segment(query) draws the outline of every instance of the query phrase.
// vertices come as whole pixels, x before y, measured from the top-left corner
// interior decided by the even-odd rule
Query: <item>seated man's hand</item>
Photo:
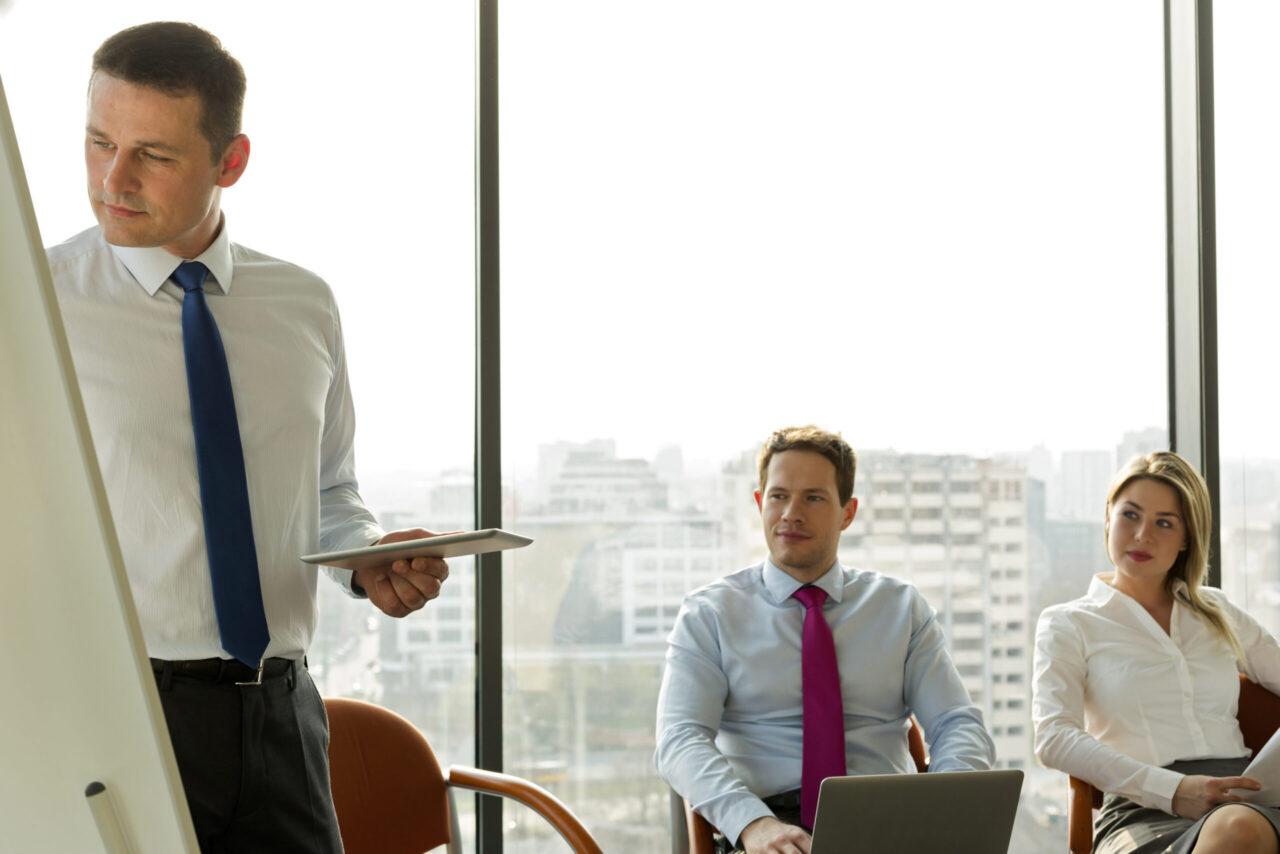
[[[756,819],[746,826],[742,832],[739,841],[746,854],[810,854],[811,836],[801,827],[785,823],[773,817],[766,816]]]
[[[446,562],[439,558],[418,557],[411,560],[401,559],[387,565],[355,571],[352,581],[364,590],[373,604],[389,616],[402,617],[421,608],[429,601],[437,597],[449,572]],[[434,536],[431,532],[421,529],[408,529],[386,533],[377,544],[393,543]]]

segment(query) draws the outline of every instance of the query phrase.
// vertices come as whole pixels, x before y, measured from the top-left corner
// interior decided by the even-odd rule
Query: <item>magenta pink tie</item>
[[[830,776],[845,776],[847,772],[843,706],[833,635],[822,610],[828,594],[819,588],[806,585],[792,595],[806,607],[803,626],[802,644],[803,739],[801,794],[801,821],[808,829],[813,827],[820,786],[823,779]]]

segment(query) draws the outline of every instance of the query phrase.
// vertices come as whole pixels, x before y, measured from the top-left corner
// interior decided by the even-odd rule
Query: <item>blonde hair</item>
[[[1243,660],[1243,650],[1227,615],[1219,604],[1202,596],[1200,591],[1208,571],[1209,547],[1212,518],[1211,502],[1207,486],[1202,476],[1183,458],[1176,453],[1161,451],[1133,458],[1113,479],[1107,498],[1107,521],[1103,536],[1108,538],[1112,507],[1120,493],[1136,480],[1147,479],[1168,485],[1178,495],[1185,529],[1186,547],[1178,555],[1166,576],[1166,589],[1209,623],[1228,643],[1237,657]],[[1185,589],[1175,593],[1174,586],[1179,579],[1185,583]]]

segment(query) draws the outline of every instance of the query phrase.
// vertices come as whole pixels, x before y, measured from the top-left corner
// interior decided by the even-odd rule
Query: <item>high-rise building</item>
[[[1151,453],[1157,451],[1169,450],[1169,443],[1168,432],[1165,428],[1157,427],[1151,427],[1140,430],[1126,431],[1117,447],[1115,464],[1117,469],[1125,465],[1134,457]]]
[[[1106,490],[1114,475],[1114,463],[1111,451],[1099,450],[1065,451],[1061,456],[1060,478],[1061,488],[1059,506],[1049,508],[1049,518],[1083,521],[1094,521],[1104,516]]]
[[[857,494],[861,496],[859,514],[841,541],[841,562],[911,581],[935,608],[950,645],[952,657],[975,703],[982,708],[997,748],[999,765],[1018,768],[1030,766],[1033,752],[1029,720],[1030,639],[1028,589],[1027,474],[1022,466],[964,456],[921,456],[871,452],[860,454]]]
[[[618,458],[613,440],[595,440],[585,443],[558,442],[540,447],[538,469],[539,477],[532,491],[532,502],[525,506],[521,515],[558,516],[582,521],[610,517],[626,517],[666,510],[668,506],[668,488],[651,462],[641,459]]]

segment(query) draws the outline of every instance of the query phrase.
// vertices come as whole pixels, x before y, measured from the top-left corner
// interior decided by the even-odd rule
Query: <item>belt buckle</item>
[[[256,672],[255,677],[253,681],[236,682],[235,685],[240,686],[257,686],[262,684],[264,661],[260,659]]]

